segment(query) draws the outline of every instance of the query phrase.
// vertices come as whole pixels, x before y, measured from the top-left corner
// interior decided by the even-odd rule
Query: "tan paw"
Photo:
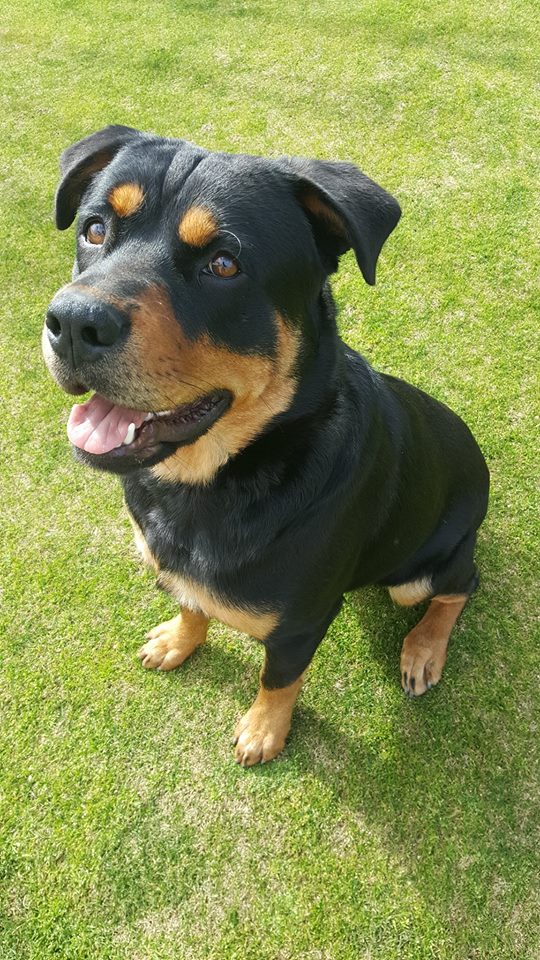
[[[200,638],[189,635],[184,626],[181,615],[170,620],[163,622],[148,632],[146,636],[148,641],[138,652],[138,656],[144,668],[151,669],[157,669],[165,671],[171,670],[182,664],[198,645],[202,642]]]
[[[440,644],[420,635],[415,636],[413,631],[405,638],[401,655],[401,682],[403,690],[409,697],[420,696],[440,681],[446,660],[446,641]]]
[[[284,732],[272,725],[271,718],[263,715],[258,711],[250,709],[242,718],[236,727],[234,741],[236,746],[235,755],[236,762],[245,767],[249,767],[258,763],[263,763],[273,759],[284,749],[286,736],[288,729]]]

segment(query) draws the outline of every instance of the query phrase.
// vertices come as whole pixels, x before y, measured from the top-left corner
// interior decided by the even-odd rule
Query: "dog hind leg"
[[[404,639],[401,655],[401,681],[403,689],[409,697],[419,696],[439,682],[446,661],[447,649],[451,631],[468,599],[468,594],[437,595],[433,598],[423,618]]]

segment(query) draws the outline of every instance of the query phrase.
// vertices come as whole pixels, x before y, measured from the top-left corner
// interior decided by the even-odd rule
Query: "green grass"
[[[451,0],[443,4],[397,0],[289,0],[108,2],[4,0],[2,42],[1,314],[2,588],[0,843],[0,960],[359,960],[529,960],[540,957],[539,830],[539,647],[533,597],[538,591],[538,519],[534,501],[538,446],[538,172],[539,168],[538,21],[535,0]],[[40,326],[49,298],[70,275],[73,237],[56,233],[50,216],[59,153],[67,144],[111,121],[182,136],[216,149],[353,160],[400,199],[405,217],[383,253],[377,288],[366,287],[348,255],[335,282],[343,336],[378,368],[402,376],[446,401],[470,423],[489,461],[493,482],[492,507],[477,550],[483,582],[455,631],[443,684],[412,704],[399,692],[399,643],[419,612],[398,610],[376,589],[350,597],[312,665],[285,755],[269,765],[244,772],[233,763],[232,728],[255,694],[261,648],[216,624],[206,645],[175,675],[145,673],[134,656],[145,631],[175,610],[136,561],[118,483],[72,463],[64,433],[70,400],[54,387],[40,358]]]

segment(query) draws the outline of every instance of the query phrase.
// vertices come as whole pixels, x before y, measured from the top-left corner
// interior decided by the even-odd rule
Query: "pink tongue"
[[[126,437],[130,424],[134,422],[136,429],[142,424],[146,416],[143,412],[115,405],[98,394],[94,394],[89,400],[82,404],[77,404],[72,407],[67,426],[67,432],[70,442],[79,448],[94,454],[103,454],[121,446]]]

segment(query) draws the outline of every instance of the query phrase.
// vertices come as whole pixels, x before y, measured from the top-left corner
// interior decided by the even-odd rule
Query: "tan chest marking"
[[[201,585],[193,581],[175,574],[164,571],[159,574],[158,580],[159,584],[172,594],[182,606],[195,611],[200,611],[210,619],[216,619],[234,629],[254,637],[259,640],[263,640],[278,626],[279,618],[277,614],[269,611],[260,612],[253,610],[234,607],[213,596]]]
[[[141,529],[128,511],[129,516],[133,529],[136,546],[143,560],[158,576],[158,584],[172,594],[182,607],[195,612],[201,612],[210,619],[216,619],[234,629],[254,637],[259,640],[263,640],[277,627],[279,620],[277,613],[266,611],[259,611],[235,607],[213,596],[201,585],[194,581],[166,571],[160,571],[159,564],[149,549]]]
[[[159,573],[159,566],[156,559],[151,552],[144,537],[143,533],[131,514],[128,509],[128,516],[132,526],[134,535],[135,545],[145,564],[155,571],[156,574]]]

